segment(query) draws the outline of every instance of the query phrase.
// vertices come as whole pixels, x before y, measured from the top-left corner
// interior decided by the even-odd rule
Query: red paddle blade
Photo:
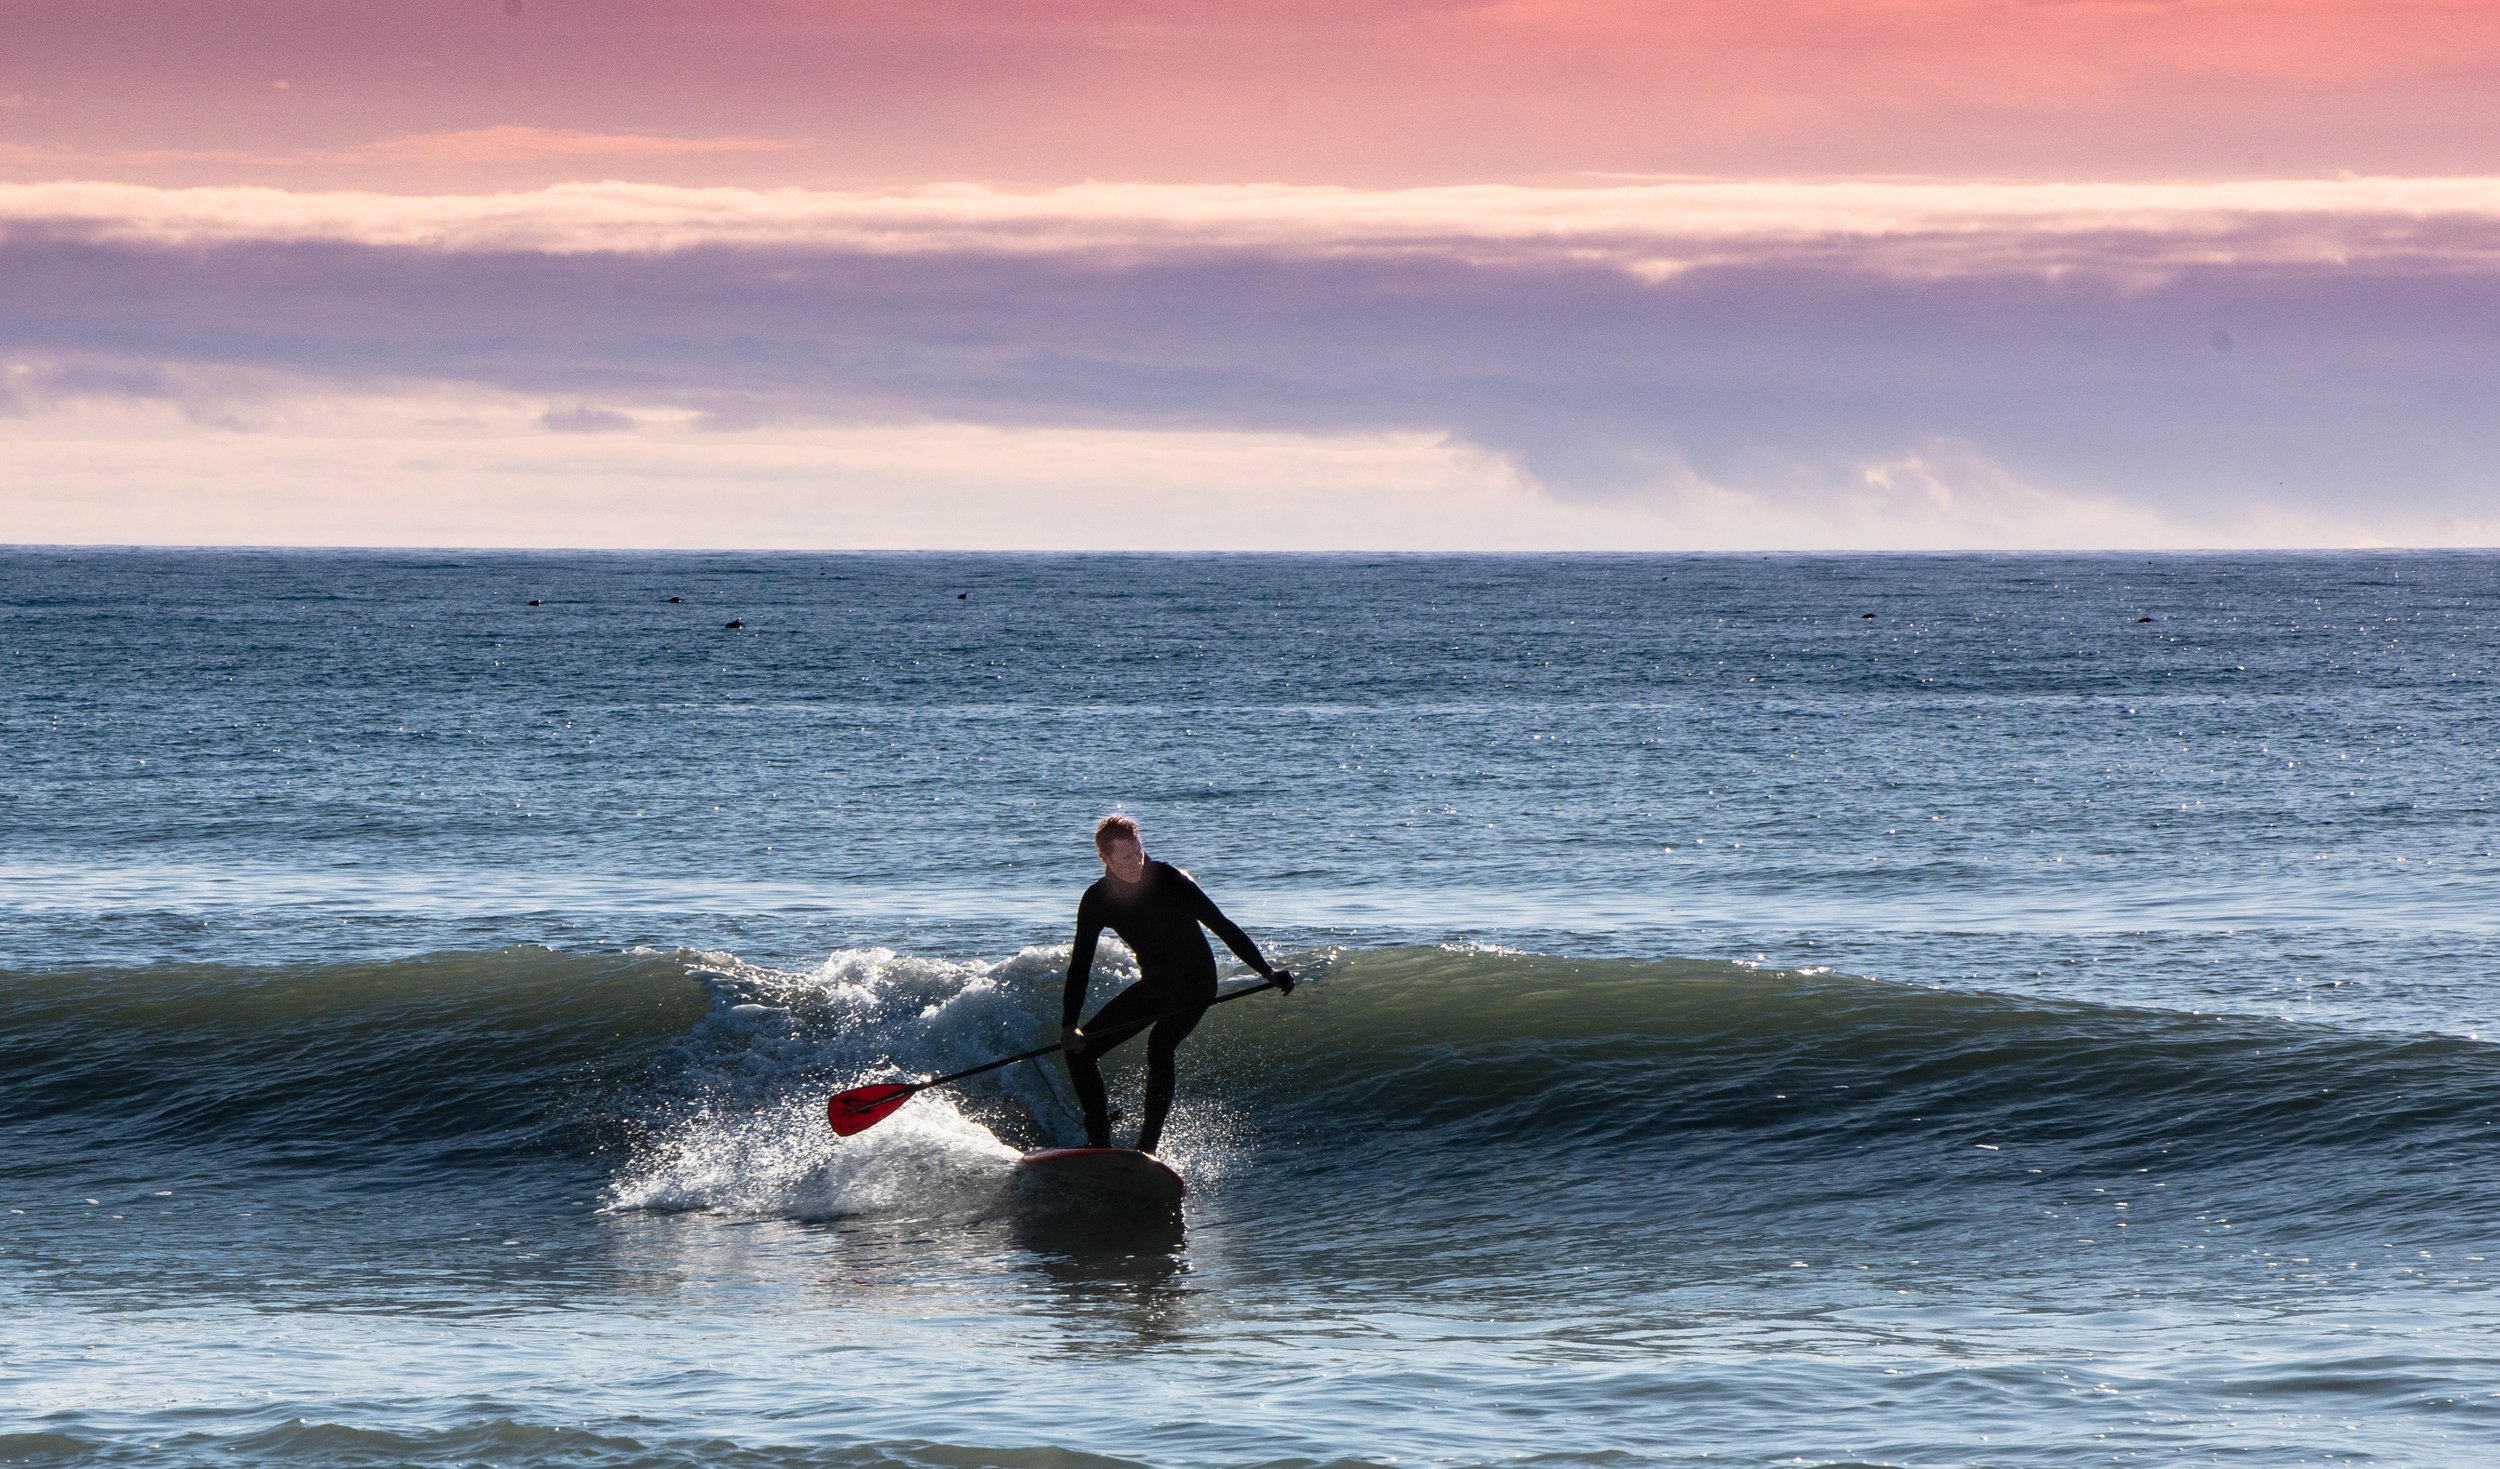
[[[876,1084],[848,1090],[833,1096],[827,1104],[827,1118],[837,1136],[848,1137],[865,1130],[898,1109],[919,1088],[906,1084]]]

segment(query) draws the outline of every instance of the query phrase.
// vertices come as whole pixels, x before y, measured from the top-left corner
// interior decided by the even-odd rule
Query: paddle
[[[1062,1044],[1053,1044],[917,1083],[884,1083],[858,1087],[834,1095],[827,1104],[827,1120],[838,1137],[851,1137],[882,1120],[918,1092],[1061,1051]],[[1272,978],[1252,987],[1221,995],[1206,1003],[1209,1007],[1282,986]],[[1204,1008],[1193,1004],[1135,1023],[1139,1029]],[[1287,973],[1286,984],[1294,983]]]

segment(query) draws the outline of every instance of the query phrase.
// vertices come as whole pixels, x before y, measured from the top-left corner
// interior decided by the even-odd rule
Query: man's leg
[[[1149,1153],[1157,1151],[1161,1134],[1176,1091],[1176,1054],[1178,1045],[1197,1025],[1204,1012],[1202,1007],[1154,1025],[1149,1041],[1149,1068],[1143,1115],[1137,1149]]]
[[[1142,1029],[1137,1023],[1170,1006],[1141,984],[1134,984],[1110,1000],[1084,1027],[1087,1049],[1081,1054],[1062,1053],[1084,1114],[1089,1147],[1110,1147],[1110,1115],[1107,1092],[1099,1067],[1098,1058]]]
[[[1106,1087],[1094,1058],[1095,1048],[1090,1046],[1085,1054],[1064,1054],[1071,1082],[1083,1111],[1088,1147],[1102,1148],[1110,1146],[1110,1123]]]

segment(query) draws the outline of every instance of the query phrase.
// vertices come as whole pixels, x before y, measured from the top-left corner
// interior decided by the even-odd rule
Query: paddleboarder
[[[1202,929],[1212,930],[1241,960],[1287,994],[1295,984],[1290,973],[1269,964],[1249,937],[1220,911],[1184,871],[1147,856],[1136,821],[1115,813],[1098,822],[1093,840],[1105,874],[1085,890],[1078,907],[1076,934],[1064,992],[1062,1048],[1083,1109],[1090,1146],[1109,1147],[1110,1112],[1097,1057],[1151,1025],[1145,1102],[1137,1150],[1155,1152],[1176,1086],[1176,1050],[1217,994],[1217,968]],[[1079,1025],[1099,935],[1106,926],[1116,933],[1136,955],[1141,979],[1110,1000],[1082,1029]]]

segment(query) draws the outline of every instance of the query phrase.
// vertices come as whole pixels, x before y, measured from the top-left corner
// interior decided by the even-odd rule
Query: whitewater
[[[2500,559],[2489,556],[1538,558],[509,555],[0,551],[0,766],[0,1463],[385,1465],[2477,1464],[2500,1453],[2496,790]],[[1167,1154],[1192,1185],[1178,1217],[1034,1192],[1014,1159],[1082,1135],[1064,1072],[1042,1060],[924,1095],[852,1140],[823,1126],[830,1091],[959,1068],[1051,1041],[1092,818],[1117,805],[1307,984],[1215,1010],[1188,1044]],[[1115,1103],[1135,1108],[1137,1057],[1112,1065]],[[1134,971],[1110,948],[1096,995]]]

